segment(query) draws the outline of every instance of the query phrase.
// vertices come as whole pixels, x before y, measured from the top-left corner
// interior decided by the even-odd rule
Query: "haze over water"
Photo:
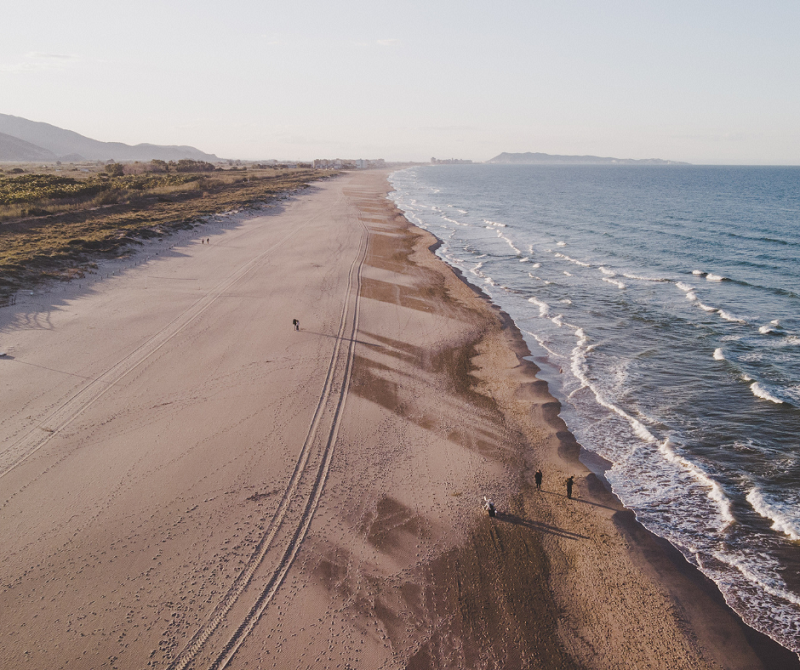
[[[394,199],[410,220],[444,241],[437,253],[488,294],[518,324],[555,395],[563,402],[563,416],[581,444],[613,464],[604,474],[616,493],[647,527],[675,545],[719,585],[728,602],[753,626],[800,653],[800,168],[730,167],[642,167],[450,165],[409,169],[393,174]]]

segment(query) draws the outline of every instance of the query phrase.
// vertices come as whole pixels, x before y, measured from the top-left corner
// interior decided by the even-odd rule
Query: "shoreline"
[[[645,527],[636,517],[635,511],[624,506],[602,475],[597,473],[581,460],[581,451],[596,459],[602,458],[578,442],[560,415],[561,402],[549,393],[547,382],[537,376],[541,369],[531,359],[533,355],[519,328],[510,315],[504,311],[478,286],[469,281],[460,268],[450,264],[435,252],[445,243],[429,231],[419,227],[409,221],[409,225],[432,236],[436,241],[427,249],[499,316],[508,335],[509,344],[525,374],[535,380],[538,398],[546,408],[540,416],[543,420],[559,428],[557,452],[559,458],[575,467],[583,469],[581,493],[597,504],[604,504],[617,509],[612,520],[631,546],[630,552],[642,569],[648,572],[666,588],[677,607],[682,609],[688,624],[706,643],[715,646],[717,654],[725,656],[724,646],[730,636],[741,635],[765,667],[800,668],[800,656],[768,635],[753,628],[727,603],[717,584],[690,561],[677,547]],[[715,615],[723,619],[710,624]]]
[[[436,238],[411,224],[388,198],[387,171],[348,174],[311,188],[263,214],[254,213],[216,231],[211,244],[161,242],[173,250],[68,294],[19,304],[2,319],[10,356],[0,361],[8,380],[8,416],[0,421],[3,549],[0,558],[0,607],[8,615],[0,655],[5,666],[80,668],[106,663],[111,667],[212,667],[229,652],[232,667],[407,668],[418,670],[449,667],[526,668],[776,668],[724,611],[711,630],[699,629],[690,605],[707,614],[705,601],[684,603],[667,586],[670,554],[636,524],[591,475],[581,476],[573,501],[564,496],[563,477],[577,472],[580,447],[567,430],[514,322],[429,250]],[[490,520],[479,507],[482,494],[498,503],[498,516]],[[543,491],[534,491],[530,479],[537,466],[546,471]],[[17,463],[5,468],[13,450],[28,449]]]

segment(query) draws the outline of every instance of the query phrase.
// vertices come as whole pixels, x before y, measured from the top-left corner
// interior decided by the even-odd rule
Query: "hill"
[[[146,161],[158,159],[167,161],[185,159],[214,162],[220,160],[217,156],[203,152],[191,146],[168,146],[148,144],[129,145],[117,142],[103,142],[86,137],[75,132],[57,127],[47,123],[37,122],[10,115],[0,114],[0,136],[9,136],[13,139],[21,140],[25,145],[15,146],[10,142],[0,141],[0,161],[45,161],[66,158],[81,157],[87,160]],[[36,158],[21,158],[15,157],[27,151],[30,155],[38,149],[42,153]]]
[[[57,159],[56,155],[49,151],[40,147],[20,139],[4,133],[0,133],[0,161],[34,162],[41,161],[53,161]]]
[[[504,152],[486,162],[500,164],[532,164],[555,165],[690,165],[686,163],[659,159],[622,159],[610,157],[602,157],[586,155],[581,156],[565,155],[552,155],[544,153],[508,153]]]

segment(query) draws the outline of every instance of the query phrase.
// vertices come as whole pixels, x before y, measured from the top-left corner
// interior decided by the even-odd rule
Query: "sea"
[[[393,199],[411,222],[431,232],[442,242],[436,253],[510,315],[524,336],[543,377],[562,404],[562,415],[583,448],[583,459],[650,531],[668,540],[718,585],[728,603],[749,625],[800,653],[800,167],[605,166],[470,165],[417,166],[392,173]]]

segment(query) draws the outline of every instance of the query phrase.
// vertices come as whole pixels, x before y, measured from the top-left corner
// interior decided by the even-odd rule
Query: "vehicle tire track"
[[[302,225],[292,229],[278,241],[223,280],[153,336],[81,389],[0,454],[0,478],[4,477],[38,451],[118,382],[138,367],[175,337],[213,305],[216,300],[251,271],[269,254],[317,218],[319,214]]]
[[[368,233],[366,226],[360,220],[363,230],[358,249],[348,274],[347,291],[343,304],[338,332],[321,393],[307,434],[288,484],[267,529],[244,568],[201,628],[195,633],[175,660],[168,666],[168,670],[182,670],[195,660],[206,642],[219,626],[252,579],[282,528],[293,503],[305,500],[303,512],[267,584],[235,632],[210,666],[215,669],[225,667],[254,626],[283,580],[295,557],[310,524],[319,501],[329,469],[352,371],[360,299],[361,275],[367,249]],[[318,430],[326,415],[332,415],[331,426],[320,453],[314,449]],[[300,490],[310,462],[319,459],[320,463],[309,491]],[[342,368],[341,379],[337,380],[337,371]],[[344,354],[342,345],[348,341]]]

